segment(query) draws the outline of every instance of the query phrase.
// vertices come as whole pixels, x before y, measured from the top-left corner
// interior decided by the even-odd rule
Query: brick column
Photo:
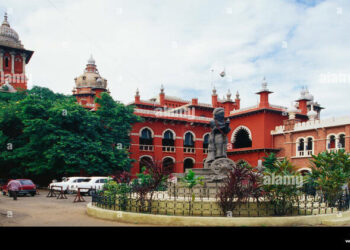
[[[183,137],[183,133],[182,133],[178,135],[175,141],[176,152],[175,167],[175,172],[178,173],[182,173],[184,172],[184,168],[183,164],[184,158],[183,144],[184,142]]]
[[[346,126],[345,129],[345,150],[346,152],[350,152],[350,137],[349,139],[350,133],[350,126]]]
[[[198,137],[195,142],[195,157],[194,155],[195,161],[194,168],[203,168],[203,163],[201,163],[201,161],[204,157],[203,156],[203,140],[199,140]]]

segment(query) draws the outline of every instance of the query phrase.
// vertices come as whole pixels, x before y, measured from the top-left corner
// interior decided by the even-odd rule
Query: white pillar
[[[23,75],[25,75],[26,60],[26,54],[22,53],[21,55],[22,55],[23,66],[23,70],[21,71],[23,71]]]
[[[11,57],[11,73],[14,74],[14,70],[15,60],[15,53],[13,52],[10,53]]]

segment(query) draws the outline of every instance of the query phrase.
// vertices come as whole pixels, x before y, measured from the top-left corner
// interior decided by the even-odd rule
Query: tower
[[[107,89],[107,80],[101,77],[98,71],[96,66],[95,61],[91,55],[86,66],[84,73],[80,76],[74,79],[75,81],[75,87],[73,90],[73,94],[76,98],[79,104],[80,104],[85,108],[92,110],[96,110],[98,107],[94,100],[95,100],[95,97],[100,97],[102,92],[110,93]]]
[[[4,91],[5,88],[1,86],[5,85],[6,89],[12,89],[8,86],[12,86],[15,91],[20,90],[27,90],[27,79],[25,74],[25,70],[26,64],[28,64],[34,51],[26,50],[22,44],[16,31],[11,28],[8,19],[7,13],[5,13],[3,22],[0,28],[0,90]]]

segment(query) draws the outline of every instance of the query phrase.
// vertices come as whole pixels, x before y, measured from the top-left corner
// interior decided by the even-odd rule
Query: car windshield
[[[23,185],[33,185],[32,181],[28,180],[19,180],[19,182]]]

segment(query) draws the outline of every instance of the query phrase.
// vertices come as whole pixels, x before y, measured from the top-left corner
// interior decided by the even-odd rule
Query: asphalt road
[[[122,227],[129,226],[139,226],[134,224],[128,224],[104,220],[94,218],[87,215],[86,208],[87,203],[91,201],[91,197],[87,196],[83,196],[87,202],[73,203],[75,195],[67,195],[68,199],[57,199],[56,197],[48,198],[46,196],[48,191],[44,190],[40,190],[40,194],[33,197],[30,196],[20,197],[15,201],[11,198],[0,194],[0,226],[118,226]]]

